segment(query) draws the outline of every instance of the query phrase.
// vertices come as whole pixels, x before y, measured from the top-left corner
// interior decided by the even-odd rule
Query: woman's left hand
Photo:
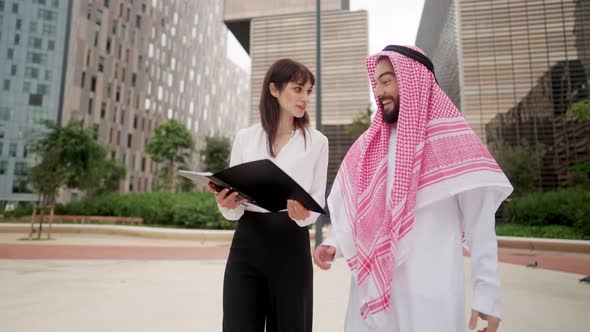
[[[294,220],[303,220],[307,219],[310,215],[310,213],[302,204],[295,200],[287,200],[287,208],[289,216]]]

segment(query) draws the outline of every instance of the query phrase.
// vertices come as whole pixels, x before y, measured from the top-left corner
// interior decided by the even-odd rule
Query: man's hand
[[[331,268],[331,263],[334,259],[336,250],[334,246],[330,246],[321,245],[316,248],[313,256],[314,262],[318,267],[324,270],[327,270]]]
[[[476,328],[478,318],[480,318],[488,322],[488,326],[482,329],[483,330],[478,330],[478,332],[496,332],[500,323],[500,319],[495,317],[484,314],[472,309],[470,322],[469,323],[469,328],[472,330]]]
[[[287,200],[287,208],[289,216],[294,220],[303,220],[307,219],[310,215],[310,213],[302,204],[295,200]]]
[[[208,185],[209,189],[215,196],[216,201],[220,206],[225,208],[234,209],[238,207],[238,206],[246,201],[246,199],[238,200],[236,198],[239,194],[239,192],[233,192],[227,196],[229,189],[226,188],[220,191],[216,191],[216,188],[211,184]]]

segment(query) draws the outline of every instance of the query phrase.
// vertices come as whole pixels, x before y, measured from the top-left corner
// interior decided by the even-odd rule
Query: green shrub
[[[567,239],[590,239],[590,236],[585,236],[571,227],[560,225],[536,226],[530,226],[510,224],[500,225],[496,226],[496,234],[499,236],[510,236],[525,237],[544,238]]]
[[[32,214],[33,208],[33,204],[31,203],[20,203],[14,210],[10,211],[2,211],[2,215],[6,218],[18,218],[26,216],[31,216]]]
[[[574,189],[556,191],[541,193],[533,193],[525,196],[513,198],[505,207],[506,218],[508,223],[533,226],[560,225],[572,227],[584,234],[588,234],[588,228],[590,228],[590,191]]]
[[[63,205],[56,205],[56,214],[82,215],[140,217],[144,219],[144,224],[150,225],[169,226],[188,228],[230,229],[235,227],[235,223],[225,220],[219,212],[214,198],[208,192],[180,193],[155,192],[151,193],[115,194],[107,194],[90,199]]]

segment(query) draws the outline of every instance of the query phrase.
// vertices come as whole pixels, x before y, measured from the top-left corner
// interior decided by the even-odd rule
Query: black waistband
[[[302,227],[290,218],[287,212],[265,213],[246,211],[239,221],[232,242],[232,248],[274,247],[305,247],[309,248],[309,232],[308,227]]]

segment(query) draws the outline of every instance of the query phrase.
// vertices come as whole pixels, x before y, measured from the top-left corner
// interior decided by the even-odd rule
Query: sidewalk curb
[[[180,240],[213,241],[231,241],[234,231],[230,230],[173,229],[136,226],[112,225],[76,224],[54,224],[52,227],[52,234],[65,233],[77,233],[100,234],[114,235],[133,236],[149,238],[171,239]],[[9,224],[0,224],[0,233],[22,233],[25,237],[30,229],[30,224],[20,224],[13,223]],[[48,225],[44,224],[43,229],[43,235],[47,234]]]
[[[547,239],[539,238],[528,238],[516,237],[498,236],[498,246],[502,248],[527,249],[529,250],[552,251],[557,251],[575,253],[590,254],[590,241],[578,240]]]
[[[52,233],[80,233],[135,236],[139,237],[184,240],[209,241],[231,241],[234,231],[228,230],[178,229],[157,228],[138,226],[110,225],[80,224],[54,224],[52,227]],[[544,239],[498,236],[498,246],[502,248],[509,248],[548,251],[557,251],[575,253],[590,254],[590,241],[578,240]],[[23,237],[27,235],[30,228],[30,224],[8,223],[0,223],[0,233],[22,233]],[[310,230],[310,237],[313,241],[315,237],[315,230]],[[43,233],[46,234],[48,226],[44,225]],[[329,230],[325,229],[323,233],[328,234]]]

